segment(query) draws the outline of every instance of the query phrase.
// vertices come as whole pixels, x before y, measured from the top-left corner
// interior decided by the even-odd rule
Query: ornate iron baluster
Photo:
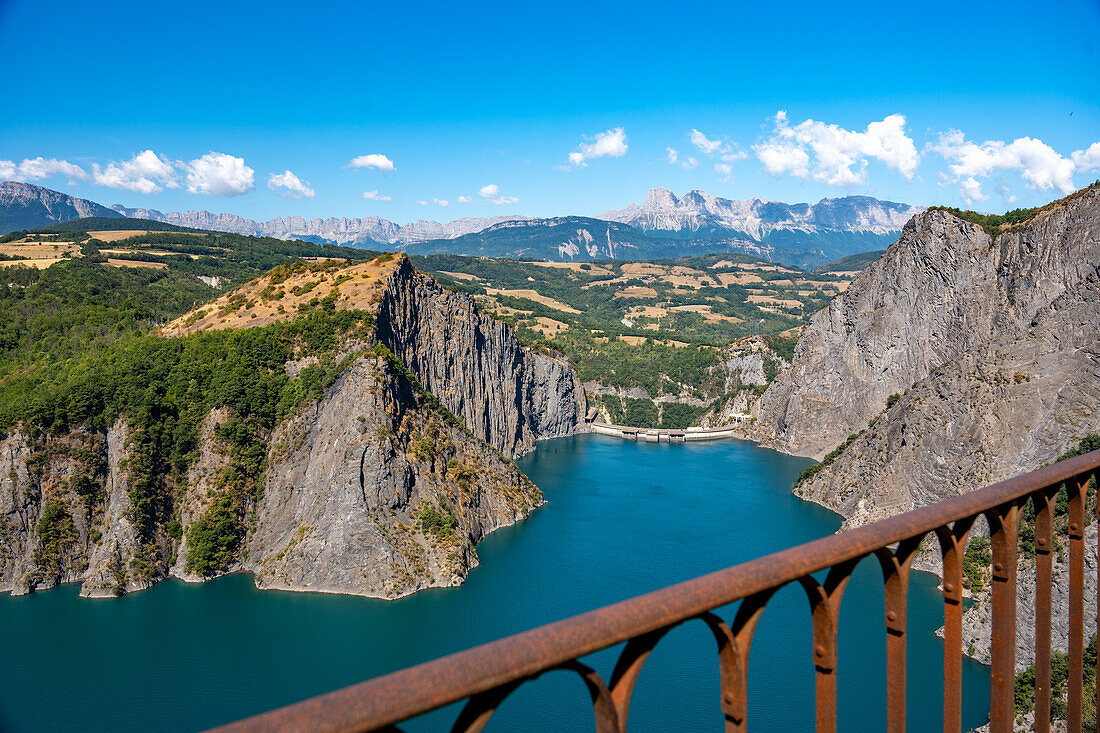
[[[632,639],[626,644],[617,661],[610,683],[611,695],[616,708],[619,724],[625,732],[633,690],[642,667],[655,646],[676,624]]]
[[[622,733],[626,728],[620,726],[614,701],[608,688],[601,676],[591,668],[578,661],[574,660],[559,665],[556,669],[568,670],[573,671],[581,676],[589,690],[593,705],[596,733]]]
[[[944,733],[959,733],[961,729],[962,621],[962,563],[968,535],[977,517],[969,517],[957,521],[950,527],[940,527],[935,530],[940,544],[943,567],[942,592],[944,599],[944,694],[943,725]]]
[[[1084,636],[1084,560],[1085,498],[1090,476],[1086,475],[1066,483],[1069,497],[1068,507],[1070,558],[1069,628],[1068,643],[1069,650],[1068,707],[1067,723],[1069,731],[1078,732],[1082,728],[1082,700]]]
[[[753,636],[760,618],[768,602],[778,588],[774,588],[746,598],[741,602],[734,620],[732,630],[735,646],[735,657],[737,665],[734,672],[730,691],[723,691],[723,709],[726,715],[726,733],[744,733],[747,729],[747,687],[749,655]]]
[[[499,706],[507,696],[522,684],[526,680],[517,680],[470,697],[452,727],[451,733],[480,733]]]
[[[922,536],[901,541],[894,553],[885,547],[875,551],[883,571],[885,590],[885,622],[887,634],[887,733],[904,733],[906,726],[906,671],[907,589],[912,560],[922,540]]]
[[[1035,631],[1035,733],[1049,733],[1051,696],[1050,677],[1051,671],[1052,581],[1053,516],[1057,492],[1048,490],[1031,496],[1035,511],[1036,592],[1035,601],[1036,624]]]
[[[993,566],[992,600],[993,608],[991,651],[991,686],[990,725],[992,733],[1012,733],[1014,728],[1016,619],[1016,590],[1018,543],[1017,537],[1019,509],[1018,501],[1011,501],[986,513],[990,529]]]
[[[851,574],[859,559],[855,559],[833,566],[827,574],[824,586],[820,584],[811,576],[805,576],[799,579],[808,596],[811,608],[813,635],[813,658],[815,670],[816,733],[836,733],[836,702],[837,626],[840,601]]]

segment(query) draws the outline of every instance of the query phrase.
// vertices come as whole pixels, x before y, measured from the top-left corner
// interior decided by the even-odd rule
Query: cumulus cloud
[[[17,167],[13,161],[7,160],[0,160],[0,179],[6,180],[13,179],[16,174]]]
[[[315,192],[306,181],[301,181],[291,170],[287,170],[282,174],[271,174],[268,181],[268,188],[287,199],[315,198]]]
[[[177,171],[167,158],[158,155],[150,148],[126,161],[112,161],[102,168],[97,164],[93,164],[91,178],[92,184],[115,188],[124,189],[147,194],[160,192],[164,188],[179,188]]]
[[[471,196],[461,195],[457,197],[456,202],[460,204],[470,204],[474,202],[474,200]]]
[[[1076,189],[1072,178],[1075,172],[1085,172],[1095,167],[1100,168],[1100,143],[1095,143],[1087,149],[1074,152],[1067,158],[1039,139],[1028,137],[1017,138],[1010,143],[998,140],[990,140],[980,143],[967,140],[963,132],[955,129],[939,135],[938,143],[928,146],[929,151],[939,154],[948,164],[950,175],[941,177],[945,183],[958,183],[961,197],[968,204],[989,198],[982,192],[981,180],[997,173],[1016,171],[1030,188],[1037,190],[1056,189],[1065,195]]]
[[[200,158],[192,160],[187,166],[186,184],[188,192],[216,196],[234,196],[246,193],[253,189],[255,183],[254,170],[245,164],[245,159],[222,153],[210,152]]]
[[[47,159],[40,157],[25,159],[16,167],[11,177],[24,181],[40,180],[61,174],[69,178],[70,183],[89,179],[88,175],[80,166],[65,160]]]
[[[669,164],[676,165],[678,158],[678,152],[675,148],[671,147],[666,147],[666,159]]]
[[[752,147],[758,158],[764,165],[766,172],[777,177],[788,172],[792,175],[802,178],[809,178],[810,155],[798,145],[774,140],[761,143]]]
[[[365,199],[384,202],[393,200],[389,195],[380,194],[378,190],[371,190],[363,192],[362,197]]]
[[[577,167],[587,167],[586,160],[603,157],[621,157],[627,152],[628,148],[624,127],[618,127],[596,134],[590,143],[580,143],[577,151],[569,154],[568,159],[571,165]]]
[[[518,202],[518,198],[511,196],[501,195],[497,184],[488,184],[479,189],[479,195],[488,202],[497,205],[504,205],[513,204]]]
[[[715,171],[722,175],[721,180],[726,181],[732,180],[732,166],[726,163],[715,163],[714,166]]]
[[[1077,171],[1084,173],[1094,170],[1100,170],[1100,142],[1095,142],[1088,149],[1072,152],[1071,157]]]
[[[374,154],[361,155],[354,158],[349,162],[348,167],[359,168],[374,168],[384,173],[396,171],[393,161],[385,155],[376,153]]]
[[[786,111],[779,111],[774,118],[775,128],[769,137],[752,147],[768,173],[778,176],[786,173],[806,179],[811,178],[832,185],[848,187],[867,184],[866,168],[870,159],[877,160],[911,180],[919,164],[919,156],[913,141],[905,132],[906,117],[899,114],[890,115],[879,121],[871,122],[864,131],[847,130],[837,125],[808,119],[793,127],[789,124]]]
[[[433,202],[437,205],[443,207],[449,206],[449,201],[437,198],[433,198]]]
[[[698,159],[694,157],[688,157],[686,161],[682,162],[681,165],[685,170],[691,170],[698,166]]]

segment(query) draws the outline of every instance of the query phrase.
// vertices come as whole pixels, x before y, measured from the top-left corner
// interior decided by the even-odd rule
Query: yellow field
[[[657,291],[650,287],[638,286],[629,286],[615,293],[613,297],[618,298],[650,298],[657,297]]]
[[[164,269],[168,266],[164,263],[156,262],[148,262],[136,260],[125,260],[108,258],[106,265],[113,267],[130,267],[139,268]]]
[[[90,236],[104,242],[110,243],[141,235],[160,233],[148,230],[106,230],[98,231],[88,232]],[[205,236],[200,234],[185,232],[165,232],[163,233],[181,234],[185,234],[193,236]]]
[[[522,298],[537,302],[553,309],[568,313],[575,314],[581,312],[550,297],[541,295],[537,291],[528,289],[504,289],[486,288],[486,292],[491,295],[501,295]]]
[[[568,329],[568,324],[552,319],[544,317],[538,317],[536,325],[531,328],[546,337],[551,338]]]
[[[290,273],[282,282],[274,282],[275,277],[287,274],[276,271],[250,281],[195,310],[173,321],[160,330],[166,336],[181,336],[203,330],[217,330],[261,326],[294,318],[299,308],[316,298],[322,299],[336,291],[335,307],[351,310],[373,310],[381,296],[385,279],[406,256],[400,254],[380,263],[377,259],[361,264],[349,265],[345,262],[330,260],[331,265],[326,267],[324,262],[316,264],[322,269]]]
[[[719,273],[714,276],[722,286],[727,286],[731,284],[743,285],[759,283],[765,282],[760,276],[748,273]]]
[[[468,281],[482,281],[482,279],[472,274],[467,273],[444,271],[438,271],[444,274],[453,277],[459,280]]]
[[[564,262],[533,262],[532,264],[543,267],[558,269],[567,269],[576,272],[586,272],[590,274],[611,275],[615,274],[607,268],[594,263]],[[588,264],[590,268],[586,271],[582,269],[582,264]]]

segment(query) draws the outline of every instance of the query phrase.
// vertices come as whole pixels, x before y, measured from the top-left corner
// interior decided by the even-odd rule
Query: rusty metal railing
[[[904,731],[906,723],[906,643],[907,589],[911,564],[924,536],[935,533],[943,557],[944,637],[944,731],[961,730],[962,622],[962,563],[968,535],[980,515],[988,520],[992,553],[992,640],[990,721],[993,733],[1013,731],[1014,709],[1018,532],[1022,507],[1031,499],[1035,510],[1036,592],[1035,731],[1048,733],[1050,725],[1051,583],[1056,498],[1062,484],[1068,486],[1069,628],[1068,730],[1081,731],[1083,707],[1084,613],[1084,566],[1087,486],[1100,467],[1098,450],[960,496],[774,554],[225,726],[221,731],[260,731],[283,730],[342,731],[396,730],[397,722],[467,699],[452,731],[481,731],[500,704],[516,687],[550,670],[570,670],[581,676],[591,696],[597,733],[625,732],[633,688],[651,651],[667,632],[688,620],[700,620],[710,628],[718,644],[721,711],[728,731],[746,731],[748,659],[753,634],[771,596],[787,583],[799,582],[808,594],[812,623],[812,658],[816,679],[816,730],[836,730],[837,621],[842,595],[855,566],[873,554],[881,564],[885,585],[887,731]],[[626,641],[609,682],[578,659]],[[731,624],[712,611],[741,600]],[[823,584],[812,575],[826,570]]]

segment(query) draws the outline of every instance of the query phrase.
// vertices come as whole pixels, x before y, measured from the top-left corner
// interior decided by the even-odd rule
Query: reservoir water
[[[737,441],[703,444],[642,444],[587,434],[543,443],[519,463],[550,502],[522,523],[494,532],[478,548],[481,564],[460,588],[429,590],[395,602],[331,595],[257,591],[248,576],[229,576],[196,586],[173,580],[116,600],[79,600],[75,584],[18,598],[1,597],[0,730],[196,730],[237,719],[709,572],[837,531],[839,517],[790,495],[791,482],[809,462]],[[750,665],[749,725],[755,731],[813,730],[813,684],[808,603],[802,588],[788,586],[772,599],[756,633]],[[631,731],[721,731],[715,644],[704,624],[692,623],[675,630],[660,643],[641,674],[630,715]],[[885,642],[881,572],[873,558],[862,562],[843,597],[838,678],[840,730],[882,731],[885,717]],[[942,643],[932,633],[942,622],[942,602],[932,575],[914,573],[909,600],[909,730],[942,731]],[[591,730],[591,706],[580,679],[560,671],[523,686],[505,702],[487,729],[500,731]],[[964,658],[964,731],[983,723],[988,705],[988,669]],[[447,730],[455,709],[403,726],[410,730]],[[608,678],[616,655],[606,651],[585,660]]]

